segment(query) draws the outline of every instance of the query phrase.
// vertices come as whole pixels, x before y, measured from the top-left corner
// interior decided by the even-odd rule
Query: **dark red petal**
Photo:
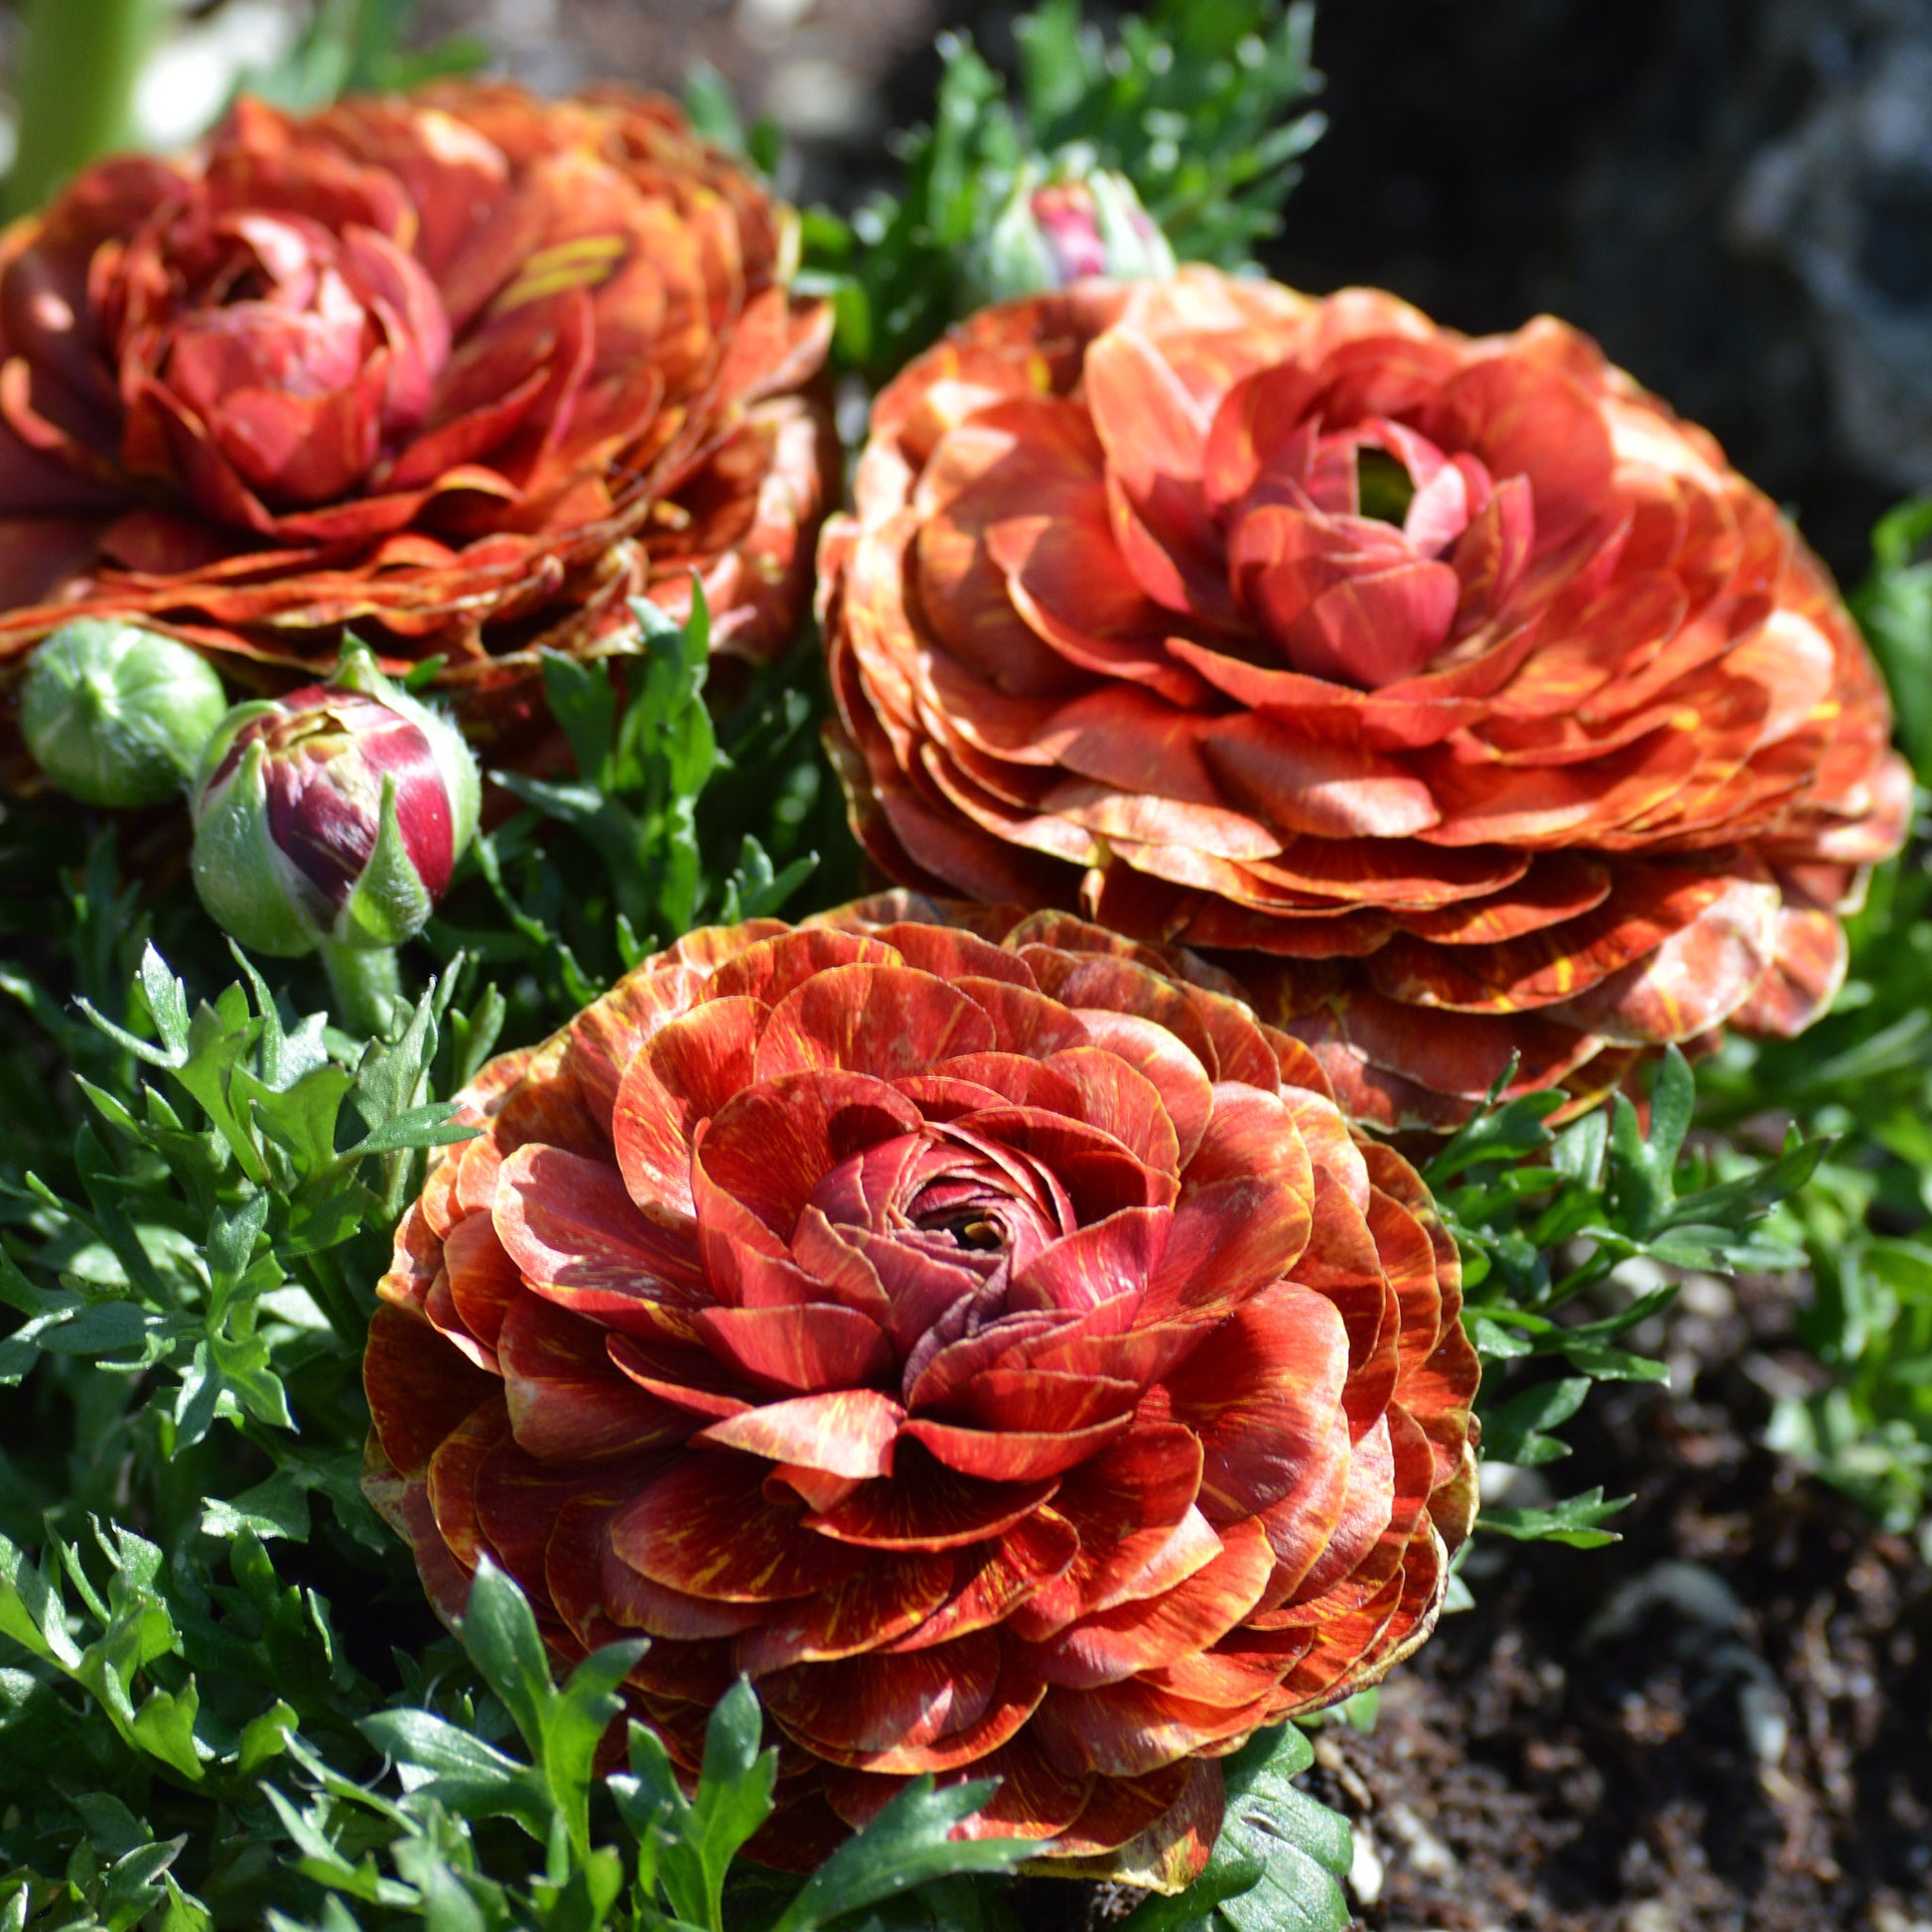
[[[1212,1081],[1196,1052],[1164,1026],[1132,1016],[1087,1009],[1083,1022],[1095,1047],[1107,1050],[1144,1075],[1159,1091],[1167,1117],[1177,1135],[1176,1162],[1183,1169],[1197,1149],[1213,1109]]]
[[[1014,1104],[1080,1116],[1081,1101],[1078,1089],[1039,1060],[1009,1051],[966,1054],[943,1062],[924,1073],[907,1076],[895,1082],[897,1088],[914,1102],[929,1121],[951,1120],[1002,1100]]]
[[[1096,1375],[995,1367],[980,1374],[964,1387],[960,1400],[987,1427],[1015,1432],[1081,1430],[1098,1420],[1131,1414],[1142,1391],[1137,1382]]]
[[[841,1663],[799,1666],[762,1680],[759,1692],[777,1726],[816,1754],[851,1768],[891,1773],[942,1772],[972,1765],[1016,1736],[1039,1705],[1043,1689],[1038,1680],[1001,1660],[1001,1647],[990,1633],[975,1633],[929,1650],[907,1653],[876,1653]]]
[[[1013,1626],[1031,1640],[1042,1640],[1078,1617],[1169,1588],[1218,1555],[1220,1544],[1195,1507],[1202,1467],[1201,1446],[1187,1429],[1158,1424],[1140,1428],[1110,1445],[1062,1480],[1054,1507],[1078,1532],[1081,1549],[1070,1571],[1032,1597]]]
[[[856,963],[897,964],[900,956],[889,945],[861,935],[823,927],[780,932],[735,953],[715,969],[706,993],[711,1000],[747,995],[772,1007],[817,973]]]
[[[1200,1654],[1233,1630],[1260,1602],[1276,1564],[1262,1525],[1252,1520],[1223,1529],[1221,1554],[1170,1590],[1148,1599],[1137,1599],[1081,1619],[1029,1652],[1029,1660],[1050,1683],[1076,1689],[1112,1682]]]
[[[512,1431],[519,1446],[533,1456],[559,1464],[619,1455],[683,1442],[693,1431],[691,1418],[634,1386],[611,1366],[605,1330],[535,1296],[518,1297],[502,1325],[499,1354]]]
[[[1140,1298],[1158,1269],[1167,1245],[1172,1216],[1167,1208],[1129,1207],[1081,1227],[1046,1246],[1013,1279],[1009,1306],[1081,1313],[1120,1297]]]
[[[880,1325],[853,1310],[826,1304],[704,1310],[692,1318],[718,1360],[765,1385],[806,1395],[852,1389],[880,1375],[892,1362],[892,1347]]]
[[[1035,984],[1032,973],[1015,954],[974,933],[955,926],[896,921],[882,924],[871,936],[896,949],[909,966],[955,984],[967,977],[1008,982],[1031,990]]]
[[[775,1005],[756,1052],[756,1073],[761,1083],[799,1072],[843,1070],[889,1080],[923,1071],[942,1059],[996,1048],[994,1025],[966,993],[927,973],[900,966],[862,964],[823,970],[795,988]]]
[[[1098,1854],[1089,1863],[1067,1855],[1058,1868],[1095,1876],[1118,1876],[1121,1881],[1165,1893],[1184,1892],[1204,1871],[1221,1829],[1226,1803],[1221,1767],[1213,1760],[1196,1760],[1187,1765],[1187,1776],[1176,1798],[1136,1836]],[[1160,1802],[1166,1791],[1161,1772],[1136,1780],[1097,1780],[1089,1807],[1065,1837],[1069,1855],[1081,1843],[1101,1844]]]
[[[711,1352],[691,1338],[662,1335],[634,1336],[612,1332],[605,1337],[607,1351],[614,1365],[638,1387],[690,1415],[701,1418],[730,1417],[752,1408],[754,1388],[742,1375],[720,1364]]]
[[[1348,1335],[1332,1303],[1311,1290],[1283,1282],[1264,1291],[1238,1309],[1165,1378],[1173,1419],[1197,1434],[1204,1454],[1199,1502],[1211,1521],[1224,1523],[1252,1516],[1292,1492],[1323,1454],[1340,1407],[1349,1360]]]
[[[1005,1534],[1052,1496],[1058,1485],[1053,1479],[1012,1483],[980,1482],[945,1468],[914,1443],[902,1443],[892,1479],[870,1482],[849,1500],[808,1519],[812,1529],[844,1545],[887,1550],[946,1550]]]
[[[1058,1475],[1087,1458],[1130,1426],[1131,1417],[1123,1416],[1072,1431],[1056,1433],[1029,1433],[1010,1430],[987,1431],[916,1418],[905,1425],[903,1435],[923,1445],[940,1462],[964,1475],[988,1481],[1015,1482]]]
[[[494,1347],[507,1311],[521,1290],[521,1279],[515,1264],[496,1235],[490,1215],[474,1212],[458,1222],[448,1232],[443,1257],[451,1298],[466,1327],[486,1347]]]
[[[871,1145],[920,1127],[918,1109],[884,1081],[858,1072],[806,1070],[759,1078],[730,1099],[699,1135],[696,1158],[707,1178],[759,1218],[780,1240],[788,1241],[803,1206],[834,1166]],[[774,1037],[782,1008],[765,1032],[759,1050]]]
[[[641,1630],[656,1638],[679,1642],[727,1638],[758,1628],[770,1609],[770,1603],[723,1601],[675,1589],[637,1574],[606,1540],[598,1555],[597,1613],[621,1630]]]
[[[955,1560],[950,1554],[913,1552],[900,1555],[876,1554],[858,1574],[839,1586],[764,1613],[762,1623],[740,1638],[735,1654],[739,1669],[756,1678],[802,1662],[822,1662],[878,1650],[920,1628],[954,1588]]]
[[[1093,1770],[1110,1776],[1135,1778],[1244,1736],[1265,1720],[1265,1703],[1260,1699],[1230,1709],[1188,1701],[1136,1678],[1085,1691],[1051,1690],[1034,1717],[1033,1731],[1051,1763],[1066,1773]]]
[[[970,1729],[988,1710],[1001,1673],[1001,1644],[991,1632],[978,1632],[931,1649],[908,1653],[872,1655],[849,1663],[793,1666],[769,1675],[759,1686],[760,1701],[779,1726],[817,1750],[830,1746],[847,1753],[875,1753],[921,1746]]]
[[[383,1306],[372,1314],[362,1377],[376,1436],[394,1466],[406,1476],[424,1469],[438,1446],[480,1406],[499,1395],[501,1384],[453,1350],[424,1319]]]
[[[1149,1315],[1226,1306],[1289,1271],[1306,1248],[1311,1234],[1311,1170],[1293,1101],[1242,1086],[1225,1084],[1214,1089],[1215,1107],[1199,1147],[1184,1173],[1164,1258],[1148,1288]]]
[[[616,1326],[655,1332],[652,1305],[676,1311],[695,1306],[701,1278],[690,1245],[646,1218],[630,1199],[616,1169],[549,1146],[521,1147],[504,1162],[493,1218],[498,1237],[532,1289],[552,1300]]]
[[[1181,1165],[1179,1138],[1159,1085],[1116,1052],[1099,1045],[1055,1052],[1046,1064],[1076,1089],[1074,1116],[1115,1136],[1144,1164],[1166,1173],[1177,1173]]]
[[[1069,1522],[1044,1505],[1003,1533],[996,1543],[980,1545],[956,1555],[956,1585],[951,1596],[891,1648],[907,1651],[929,1648],[967,1632],[999,1625],[1041,1585],[1064,1573],[1078,1553],[1078,1537]]]
[[[766,1496],[762,1481],[766,1465],[757,1458],[720,1451],[692,1451],[617,1512],[610,1525],[611,1547],[621,1561],[646,1579],[692,1595],[730,1602],[766,1602],[832,1588],[862,1568],[863,1555],[804,1527],[804,1511],[795,1503],[778,1505]]]
[[[768,1011],[757,1000],[741,997],[715,1000],[663,1026],[620,1067],[613,1105],[613,1137],[618,1161],[632,1198],[649,1212],[661,1208],[683,1217],[695,1214],[690,1172],[695,1131],[753,1078],[753,1056]]]
[[[968,1778],[997,1778],[1000,1787],[982,1808],[949,1834],[956,1840],[989,1837],[1054,1838],[1077,1819],[1092,1787],[1090,1779],[1066,1778],[1052,1768],[1023,1731],[1010,1742],[934,1781],[942,1786]],[[841,1818],[857,1829],[869,1823],[905,1786],[905,1778],[827,1766],[825,1777],[826,1790]]]

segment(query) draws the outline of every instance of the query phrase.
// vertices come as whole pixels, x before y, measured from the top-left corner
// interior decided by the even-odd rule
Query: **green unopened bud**
[[[1175,260],[1166,237],[1142,205],[1130,181],[1118,172],[1085,165],[1088,157],[1071,150],[1047,177],[1037,163],[1028,163],[971,262],[971,277],[986,300],[1002,300],[1061,288],[1089,276],[1115,280],[1164,279],[1175,274]]]
[[[87,803],[120,808],[157,804],[185,788],[229,705],[218,676],[208,663],[186,644],[114,620],[84,619],[64,625],[37,648],[24,681],[21,699],[21,727],[29,751],[55,786]]]

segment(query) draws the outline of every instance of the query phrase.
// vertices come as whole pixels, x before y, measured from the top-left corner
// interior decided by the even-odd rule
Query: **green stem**
[[[331,1250],[317,1250],[307,1257],[309,1278],[306,1285],[340,1339],[354,1353],[359,1354],[366,1344],[369,1322],[368,1312],[359,1306],[345,1279],[338,1256]]]
[[[33,209],[88,162],[132,143],[135,85],[161,20],[160,0],[27,0],[25,41],[13,90],[21,112],[16,159],[4,185],[4,207],[9,217]]]
[[[402,1003],[396,952],[391,948],[356,948],[324,941],[320,949],[335,996],[336,1016],[344,1031],[369,1037],[386,1035]]]

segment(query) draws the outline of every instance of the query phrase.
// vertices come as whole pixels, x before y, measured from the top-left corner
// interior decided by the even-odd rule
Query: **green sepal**
[[[395,779],[384,775],[376,840],[361,874],[336,920],[334,931],[328,936],[334,945],[353,949],[390,949],[413,937],[427,921],[435,905],[411,859],[398,822]]]
[[[264,775],[266,749],[258,742],[248,748],[235,774],[215,792],[202,792],[192,855],[192,871],[197,890],[208,914],[247,950],[272,956],[291,957],[313,951],[319,936],[291,893],[284,862],[269,837]],[[245,721],[239,714],[256,708],[243,706],[230,716],[221,735],[227,742]]]

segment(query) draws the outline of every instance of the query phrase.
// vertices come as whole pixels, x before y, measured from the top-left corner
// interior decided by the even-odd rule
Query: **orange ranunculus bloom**
[[[509,87],[451,84],[412,97],[356,99],[302,119],[247,99],[186,160],[123,157],[98,164],[0,241],[0,656],[18,655],[73,615],[125,616],[209,649],[250,683],[307,682],[351,626],[390,660],[447,656],[441,679],[482,734],[515,728],[531,710],[538,647],[585,652],[624,626],[631,595],[686,606],[694,570],[709,593],[715,647],[759,659],[785,644],[801,608],[836,445],[821,406],[799,392],[823,361],[829,329],[823,307],[789,298],[790,219],[734,162],[700,142],[668,101],[616,92],[551,103]]]
[[[914,363],[878,398],[852,516],[829,525],[820,552],[844,769],[860,836],[886,871],[907,886],[1085,910],[1116,929],[1208,950],[1242,978],[1263,1013],[1311,1045],[1352,1113],[1386,1125],[1442,1125],[1463,1117],[1517,1053],[1516,1089],[1555,1083],[1600,1092],[1645,1048],[1733,1027],[1789,1035],[1829,1002],[1844,968],[1840,913],[1901,840],[1910,796],[1878,674],[1826,575],[1770,501],[1726,467],[1720,450],[1555,320],[1471,341],[1378,291],[1312,298],[1193,269],[1167,285],[1090,284],[983,312]]]
[[[1459,1323],[1457,1255],[1413,1168],[1349,1131],[1307,1047],[1257,1021],[1213,970],[1053,913],[950,906],[891,894],[794,930],[774,920],[698,931],[638,969],[544,1045],[492,1061],[460,1104],[482,1136],[441,1156],[399,1229],[364,1366],[374,1427],[365,1485],[409,1539],[438,1608],[455,1615],[484,1555],[517,1579],[562,1657],[642,1631],[652,1646],[628,1681],[634,1707],[693,1771],[709,1708],[741,1671],[753,1678],[781,1750],[780,1810],[755,1851],[774,1863],[808,1864],[917,1773],[1004,1779],[972,1830],[1029,1836],[1064,1867],[1176,1889],[1201,1868],[1221,1821],[1219,1758],[1254,1731],[1369,1684],[1430,1630],[1474,1503],[1469,1412],[1478,1366]]]

